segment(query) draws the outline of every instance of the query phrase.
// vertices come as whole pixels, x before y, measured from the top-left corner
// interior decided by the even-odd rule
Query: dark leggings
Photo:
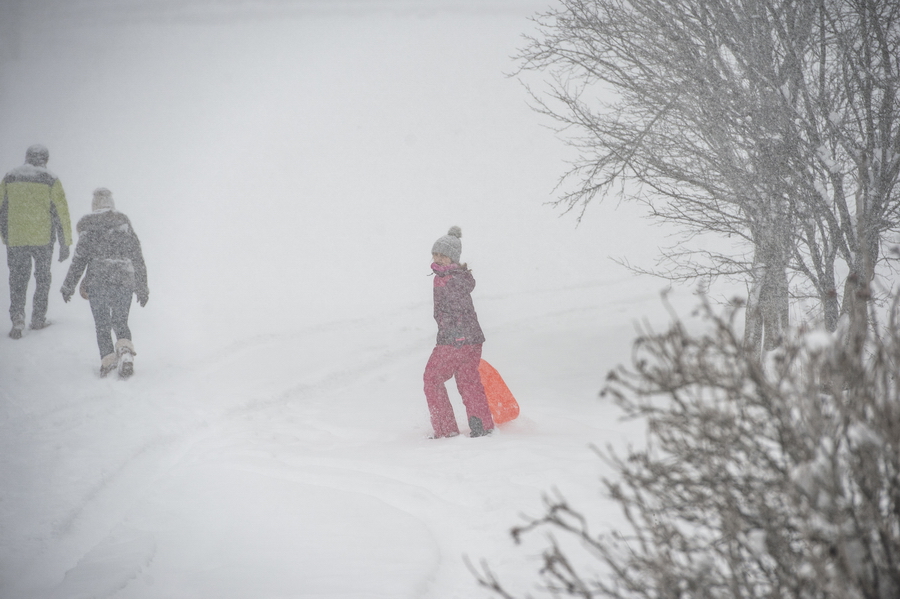
[[[91,286],[89,290],[90,305],[94,318],[97,340],[101,358],[114,352],[114,344],[110,333],[114,331],[117,339],[131,339],[131,334],[128,325],[128,319],[133,293],[131,289],[120,287],[103,287]]]

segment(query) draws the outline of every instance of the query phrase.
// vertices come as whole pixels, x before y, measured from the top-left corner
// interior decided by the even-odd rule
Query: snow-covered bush
[[[547,593],[552,597],[675,598],[785,598],[886,599],[900,597],[900,335],[896,305],[887,326],[861,344],[852,342],[850,325],[830,334],[817,330],[793,330],[779,351],[767,354],[764,363],[745,350],[741,335],[735,332],[736,307],[718,315],[708,304],[700,308],[705,333],[692,335],[680,321],[663,334],[649,333],[636,340],[631,367],[612,371],[603,394],[614,399],[629,417],[647,421],[647,447],[629,450],[623,458],[610,448],[600,452],[617,474],[616,480],[604,479],[606,493],[620,506],[629,526],[597,535],[588,529],[588,519],[561,497],[546,499],[546,514],[512,530],[516,542],[538,529],[552,533],[539,570]],[[512,597],[486,563],[476,574],[482,586],[507,599]],[[585,561],[559,542],[569,535],[577,539],[596,565],[589,573],[577,565]]]

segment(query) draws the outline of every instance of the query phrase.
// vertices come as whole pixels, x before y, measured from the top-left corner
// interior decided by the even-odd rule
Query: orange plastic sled
[[[506,384],[496,369],[483,359],[479,363],[479,373],[487,398],[490,410],[495,424],[501,424],[515,419],[519,414],[519,405]]]

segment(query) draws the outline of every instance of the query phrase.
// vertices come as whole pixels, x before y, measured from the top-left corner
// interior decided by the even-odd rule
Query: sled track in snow
[[[138,372],[135,379],[106,385],[120,402],[153,405],[158,409],[174,408],[174,416],[179,419],[174,431],[164,432],[142,429],[145,436],[123,457],[103,470],[52,524],[43,548],[28,561],[62,560],[73,551],[66,539],[86,525],[93,529],[110,530],[118,519],[116,509],[110,510],[107,497],[131,496],[136,500],[153,481],[136,480],[132,473],[155,472],[159,477],[179,462],[191,447],[228,422],[281,405],[333,392],[400,360],[424,352],[431,340],[424,338],[407,341],[397,348],[401,336],[395,335],[390,346],[376,342],[364,343],[383,336],[364,332],[366,323],[372,328],[372,319],[357,319],[323,324],[284,334],[264,334],[234,344],[205,356],[186,366],[173,376],[158,372],[160,383],[147,383],[148,372]],[[254,393],[252,383],[248,393],[220,406],[214,397],[185,397],[197,387],[196,381],[221,375],[224,368],[231,377],[252,379],[259,376],[258,372],[235,373],[228,365],[246,356],[288,351],[284,348],[300,347],[318,337],[335,335],[363,339],[350,364],[338,360],[312,377],[298,369],[297,383],[289,387],[272,386],[264,392]],[[61,426],[72,427],[58,416],[73,407],[67,405],[29,415],[30,421],[45,421],[56,416]],[[87,404],[97,400],[87,397],[79,403]],[[382,324],[393,319],[388,317],[377,320]],[[197,406],[204,407],[200,412],[190,413]],[[96,398],[96,388],[89,395]]]

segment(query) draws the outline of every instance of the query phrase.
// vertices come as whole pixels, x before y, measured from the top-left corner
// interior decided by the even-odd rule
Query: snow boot
[[[14,319],[12,328],[9,333],[9,337],[13,339],[21,339],[22,335],[25,325],[24,317]]]
[[[485,436],[490,435],[493,431],[493,429],[484,429],[482,420],[475,416],[469,417],[470,436],[472,438]]]
[[[51,325],[52,321],[44,319],[46,320],[36,321],[33,320],[30,324],[29,328],[33,330],[38,330],[43,329]]]
[[[122,338],[117,340],[116,345],[116,353],[119,358],[119,376],[123,378],[129,378],[133,373],[133,358],[136,354],[131,340]]]
[[[103,357],[101,361],[100,374],[100,378],[105,377],[111,372],[117,368],[118,364],[118,355],[115,353],[110,353]]]

